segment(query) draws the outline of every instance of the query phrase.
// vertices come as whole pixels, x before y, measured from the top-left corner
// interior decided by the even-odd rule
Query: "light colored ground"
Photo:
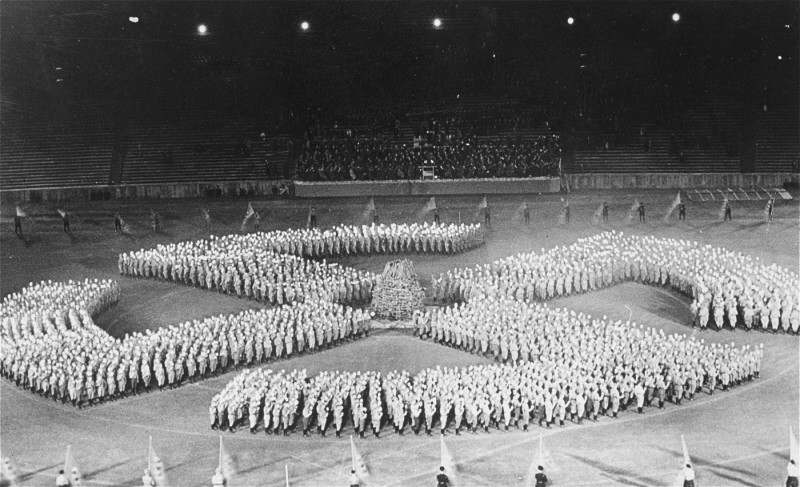
[[[520,485],[537,453],[539,433],[543,433],[551,485],[671,485],[680,465],[680,435],[685,434],[698,474],[698,485],[782,485],[788,451],[787,426],[798,423],[799,338],[759,333],[698,331],[687,328],[688,300],[668,291],[630,283],[594,293],[557,300],[552,304],[626,320],[631,307],[634,321],[696,335],[710,341],[765,344],[766,356],[760,380],[729,391],[668,408],[560,429],[449,435],[446,441],[460,465],[460,485]],[[157,392],[81,410],[54,403],[0,380],[0,445],[24,477],[25,485],[52,485],[66,445],[70,443],[89,485],[139,485],[150,435],[174,486],[208,485],[216,463],[218,433],[207,427],[207,407],[210,399],[234,374],[230,374],[166,392]],[[5,223],[0,234],[0,286],[3,296],[34,280],[102,277],[119,278],[123,295],[120,304],[97,320],[114,335],[214,314],[234,312],[257,304],[176,285],[117,277],[116,253],[206,235],[200,224],[200,205],[208,205],[215,221],[212,233],[236,232],[247,204],[242,200],[75,204],[68,208],[82,220],[73,224],[74,239],[61,233],[55,208],[31,207],[34,212],[51,214],[27,229],[27,242],[14,237],[12,225]],[[425,285],[431,274],[516,253],[562,245],[609,228],[636,233],[695,240],[738,250],[798,271],[798,204],[779,201],[772,224],[763,223],[762,202],[733,203],[733,223],[720,223],[717,217],[720,203],[688,204],[689,223],[664,222],[660,218],[674,196],[674,192],[616,192],[607,194],[585,193],[571,196],[572,220],[570,226],[558,226],[559,196],[542,196],[490,198],[494,229],[486,246],[456,257],[410,256]],[[255,435],[240,431],[223,435],[228,449],[236,457],[239,475],[232,485],[282,485],[284,465],[289,465],[292,485],[346,485],[349,453],[347,438]],[[271,364],[273,368],[306,368],[312,374],[324,369],[356,370],[405,368],[411,371],[430,366],[483,363],[487,360],[421,341],[402,332],[388,330],[335,349]],[[358,445],[373,470],[370,485],[433,485],[438,459],[438,438],[409,435],[400,437],[385,429],[381,439],[360,440]],[[257,201],[256,209],[263,207],[262,228],[285,228],[304,225],[308,201]],[[315,201],[320,225],[363,222],[367,196],[362,199]],[[382,221],[408,222],[420,218],[425,199],[376,199]],[[443,220],[476,220],[479,197],[438,198]],[[390,256],[343,258],[340,263],[380,273]],[[634,197],[646,203],[649,217],[646,226],[626,221]],[[154,237],[147,227],[149,206],[163,213],[165,234]],[[115,236],[111,216],[118,209],[133,228],[133,237]],[[604,198],[611,202],[611,225],[594,223],[593,214]],[[524,198],[532,204],[532,228],[522,226],[520,209]],[[14,208],[3,207],[3,216],[9,216]]]

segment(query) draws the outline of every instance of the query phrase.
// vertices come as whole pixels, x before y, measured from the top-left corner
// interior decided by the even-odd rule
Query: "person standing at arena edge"
[[[65,212],[62,215],[63,229],[64,233],[69,235],[71,233],[70,226],[70,220],[69,213]]]
[[[115,213],[114,217],[115,233],[122,233],[121,217],[119,213]]]
[[[645,211],[645,207],[643,203],[640,203],[638,208],[639,220],[641,223],[645,223],[646,221]]]
[[[354,469],[351,469],[350,473],[349,482],[349,487],[359,487],[360,483],[360,481],[359,477]]]
[[[23,236],[22,229],[22,221],[20,216],[15,214],[14,219],[14,224],[15,234],[21,237]]]
[[[225,479],[221,472],[221,468],[217,467],[214,474],[211,479],[212,487],[225,487],[226,483]]]
[[[687,463],[685,466],[683,474],[684,478],[683,487],[695,487],[695,473],[691,465]]]
[[[789,463],[787,466],[787,474],[786,487],[798,487],[798,479],[799,473],[798,466],[794,459],[790,459]]]
[[[724,217],[723,221],[728,221],[728,220],[732,221],[731,212],[731,208],[729,200],[725,199],[724,206]]]
[[[491,219],[490,208],[487,203],[487,205],[484,209],[485,217],[485,225],[487,228],[491,228]]]
[[[526,226],[530,225],[530,209],[528,204],[527,201],[524,205],[523,212],[524,222]]]
[[[679,213],[679,221],[685,221],[686,219],[686,208],[684,203],[680,202],[678,207]]]
[[[59,474],[56,479],[56,487],[68,487],[71,485],[70,482],[64,473],[64,469],[60,470],[59,469]]]
[[[310,209],[309,220],[311,229],[315,229],[317,226],[317,220],[316,218],[315,207],[312,206]]]
[[[435,208],[434,211],[434,222],[436,225],[440,225],[440,216],[438,208]]]
[[[604,201],[602,209],[603,222],[608,224],[609,218],[609,206],[607,201]]]
[[[142,479],[142,486],[145,487],[151,487],[155,486],[155,482],[150,473],[149,469],[144,469]]]
[[[436,478],[437,482],[437,487],[450,487],[450,482],[449,477],[446,475],[444,466],[439,466],[439,473]]]
[[[535,487],[546,487],[548,479],[544,471],[544,467],[540,465],[536,474],[535,475]]]
[[[565,199],[563,209],[564,219],[564,223],[568,225],[570,222],[570,210],[569,201]]]

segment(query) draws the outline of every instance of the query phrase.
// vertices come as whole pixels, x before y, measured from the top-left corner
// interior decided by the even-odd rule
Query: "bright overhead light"
[[[780,55],[777,56],[778,60],[782,60],[782,56]]]
[[[206,25],[204,24],[200,24],[199,26],[198,24],[197,30],[200,35],[204,35],[207,34],[208,30]]]
[[[680,19],[681,18],[679,13],[676,12],[672,14],[672,19],[674,22],[678,22]]]
[[[307,21],[303,21],[300,26],[303,31],[304,29],[304,31],[308,30],[310,26],[308,22]]]
[[[574,24],[574,18],[572,17],[568,17],[567,22],[570,25]]]
[[[441,27],[442,23],[441,19],[437,18],[436,17],[433,21],[433,23],[434,27],[438,28]]]
[[[139,18],[135,16],[130,16],[128,20],[132,23],[137,23],[139,22]]]

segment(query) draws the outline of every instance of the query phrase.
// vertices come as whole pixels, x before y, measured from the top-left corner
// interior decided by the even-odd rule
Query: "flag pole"
[[[540,466],[544,466],[543,455],[543,437],[542,433],[540,433],[539,440],[539,461],[538,465]]]
[[[355,455],[355,450],[353,437],[351,434],[350,436],[351,452],[351,456],[352,470],[354,471],[356,470]]]
[[[222,442],[222,437],[220,434],[219,441],[219,454],[218,467],[220,470],[221,472],[222,466],[222,451],[223,447]]]
[[[289,477],[288,464],[285,464],[285,475],[286,487],[290,487],[289,481]]]
[[[148,471],[151,472],[152,470],[152,466],[151,462],[152,458],[152,436],[149,437],[148,458]]]
[[[67,474],[69,474],[68,469],[68,462],[71,455],[70,456],[71,449],[71,445],[67,445],[67,451],[65,456],[65,460],[64,469]]]

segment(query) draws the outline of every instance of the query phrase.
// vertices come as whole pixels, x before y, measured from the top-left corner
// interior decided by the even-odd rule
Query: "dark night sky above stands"
[[[145,113],[153,107],[195,109],[226,107],[236,111],[321,105],[340,107],[376,100],[440,99],[468,93],[522,94],[533,103],[555,106],[570,103],[580,86],[591,85],[630,110],[648,110],[655,91],[665,99],[702,96],[710,92],[734,98],[748,97],[762,86],[784,93],[793,104],[797,97],[799,2],[766,1],[754,2],[291,2],[164,2],[160,1],[54,2],[3,1],[0,5],[2,108],[8,114],[24,108],[119,108]],[[208,35],[197,36],[197,25],[208,25]],[[432,19],[442,18],[442,29],[433,29]],[[308,32],[298,28],[302,20],[311,23]],[[680,22],[671,21],[673,11],[681,14]],[[137,24],[127,21],[131,15],[140,18]]]

